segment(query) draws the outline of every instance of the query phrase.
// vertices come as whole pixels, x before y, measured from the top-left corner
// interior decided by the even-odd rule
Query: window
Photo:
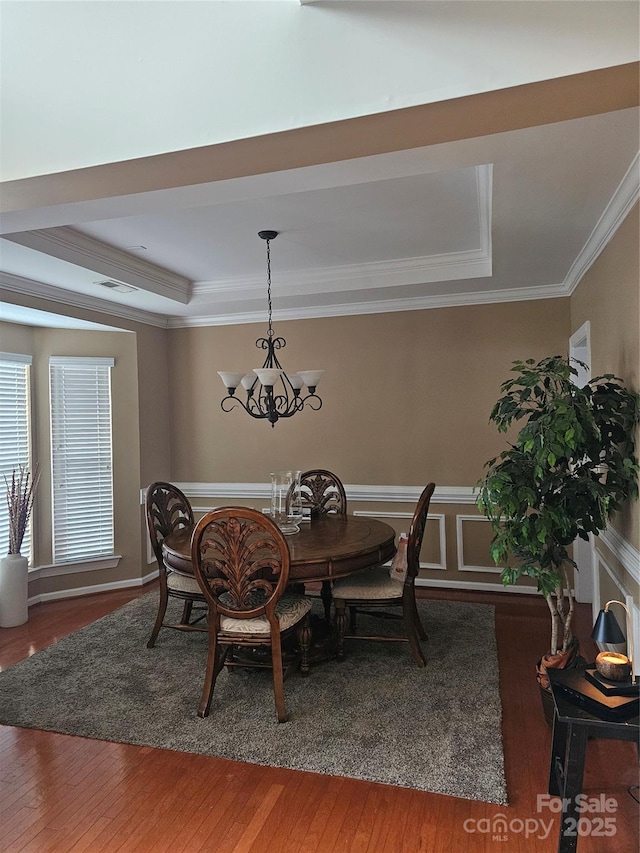
[[[59,563],[113,554],[114,548],[111,404],[111,368],[115,364],[112,358],[88,358],[50,357],[51,445],[53,521],[53,561]]]
[[[0,555],[4,555],[8,552],[9,538],[8,511],[4,498],[5,476],[10,480],[13,470],[22,465],[30,468],[29,377],[31,356],[19,354],[0,353],[0,488],[3,498],[0,504]],[[31,554],[31,524],[29,524],[22,543],[21,552],[25,557]]]

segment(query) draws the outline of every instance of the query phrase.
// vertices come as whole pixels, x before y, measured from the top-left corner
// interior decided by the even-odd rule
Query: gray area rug
[[[445,601],[421,601],[418,607],[430,640],[425,644],[427,667],[417,668],[406,644],[348,641],[346,661],[330,661],[314,666],[308,679],[294,672],[284,683],[289,722],[276,723],[270,670],[242,669],[220,673],[208,719],[196,718],[206,659],[206,634],[162,630],[154,650],[145,648],[157,608],[156,592],[137,599],[0,674],[0,722],[92,738],[216,756],[235,760],[361,779],[506,805],[497,656],[493,606]],[[384,622],[385,630],[396,631],[400,623]],[[359,625],[366,629],[368,617],[359,616]],[[381,620],[375,620],[375,631],[381,631]]]

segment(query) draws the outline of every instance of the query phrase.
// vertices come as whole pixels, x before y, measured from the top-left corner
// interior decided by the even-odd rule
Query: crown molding
[[[572,294],[582,278],[614,235],[631,209],[638,201],[640,197],[640,152],[634,158],[627,171],[586,242],[571,266],[563,283],[567,296]]]
[[[525,301],[566,297],[568,294],[563,284],[555,285],[455,294],[442,294],[406,299],[360,302],[289,309],[276,309],[273,313],[274,321],[300,320],[431,309],[470,305],[493,304],[514,301]],[[186,316],[168,316],[122,306],[113,302],[96,298],[10,274],[0,272],[0,286],[9,291],[49,300],[56,303],[97,312],[102,314],[158,327],[172,329],[251,324],[265,322],[265,310],[222,315]]]
[[[349,316],[569,297],[580,280],[610,240],[640,196],[640,154],[636,156],[563,282],[556,284],[500,290],[472,291],[461,293],[428,295],[402,299],[373,300],[273,310],[274,320],[281,321]],[[479,218],[482,245],[480,249],[459,253],[364,265],[352,265],[285,275],[277,285],[285,292],[295,286],[298,294],[336,291],[347,279],[354,290],[412,283],[415,279],[447,281],[449,271],[454,278],[477,277],[477,268],[491,266],[491,202],[492,168],[491,164],[477,167]],[[5,236],[5,238],[58,257],[68,250],[67,260],[185,304],[189,302],[189,282],[65,227]],[[262,323],[265,319],[265,311],[206,314],[195,316],[162,315],[131,308],[9,274],[0,274],[0,282],[6,289],[123,319],[169,329]],[[233,301],[264,296],[264,282],[255,278],[233,279]],[[205,294],[230,294],[232,280],[216,281],[191,285],[191,310],[198,310],[197,299]],[[149,266],[156,283],[133,279]],[[111,267],[100,267],[94,262],[99,255]],[[161,285],[172,291],[172,295],[161,291]],[[128,273],[118,262],[128,265]]]
[[[0,272],[0,288],[11,292],[47,300],[58,304],[99,313],[105,315],[161,328],[167,328],[165,316],[119,305],[113,302],[92,297],[4,272]],[[96,321],[105,324],[105,318]]]
[[[477,196],[478,204],[478,217],[480,233],[481,248],[485,256],[489,261],[490,271],[488,275],[492,273],[492,211],[493,189],[493,163],[476,167]]]
[[[351,264],[278,273],[277,284],[278,296],[303,296],[347,290],[374,289],[455,280],[490,277],[492,273],[491,234],[493,164],[483,164],[475,166],[478,234],[478,248],[448,253],[358,264]],[[192,298],[216,295],[227,296],[235,301],[262,298],[264,294],[265,277],[261,274],[253,276],[231,277],[194,282],[192,286]]]
[[[277,289],[278,297],[293,295],[302,296],[347,290],[374,289],[444,281],[487,277],[491,275],[492,264],[484,249],[477,249],[444,254],[406,259],[311,269],[278,274]],[[191,293],[194,298],[216,295],[226,296],[236,301],[263,298],[265,290],[265,276],[247,276],[239,278],[230,278],[207,282],[194,282]]]
[[[190,302],[191,284],[187,278],[170,272],[66,226],[4,235],[5,239],[96,273],[131,285],[136,288],[156,294],[182,304]]]
[[[273,309],[273,321],[280,321],[349,316],[463,306],[546,299],[566,297],[568,294],[563,284],[549,285],[486,291],[472,291],[464,293],[431,295],[401,299],[380,300],[286,309]],[[248,312],[239,312],[223,315],[181,316],[171,316],[167,318],[167,328],[199,327],[248,324],[265,322],[266,314],[264,310]]]

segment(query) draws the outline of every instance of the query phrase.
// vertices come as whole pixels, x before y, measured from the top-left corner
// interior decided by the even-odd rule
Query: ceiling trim
[[[2,182],[0,206],[4,232],[20,230],[23,213],[38,208],[128,195],[142,192],[214,182],[250,175],[261,174],[474,138],[638,106],[638,61],[442,101],[298,128],[191,149]]]
[[[476,166],[476,173],[478,208],[478,217],[480,232],[481,247],[486,257],[492,262],[492,212],[493,190],[493,163],[487,164]]]
[[[191,293],[191,283],[187,278],[170,272],[146,261],[66,226],[61,226],[43,230],[33,230],[4,236],[5,239],[34,250],[110,278],[129,284],[138,289],[145,290],[183,304],[188,304]]]
[[[487,277],[491,275],[491,258],[482,250],[464,251],[423,257],[303,270],[296,272],[278,273],[273,292],[278,296],[302,296],[334,291],[379,288],[463,279]],[[231,297],[235,300],[263,298],[265,290],[265,276],[261,275],[194,283],[191,295],[195,298],[215,294]]]
[[[479,291],[456,294],[443,294],[403,299],[349,303],[286,309],[273,309],[274,321],[312,319],[440,308],[564,297],[569,295],[564,284],[553,285],[516,288],[508,290]],[[190,317],[169,316],[118,305],[112,302],[76,293],[22,277],[0,272],[0,287],[8,291],[47,300],[52,302],[95,312],[161,328],[180,328],[237,325],[265,322],[266,310],[260,311]]]
[[[163,328],[168,327],[164,315],[155,314],[138,309],[121,306],[109,301],[89,296],[0,271],[0,287],[11,292],[43,299],[67,306],[95,312],[123,319]]]
[[[381,288],[464,279],[489,277],[492,273],[491,238],[492,186],[493,164],[483,164],[475,167],[479,244],[476,249],[418,257],[301,270],[294,272],[279,272],[274,287],[278,296],[285,295],[303,296],[336,291]],[[265,277],[261,275],[224,278],[193,282],[192,298],[213,294],[231,297],[234,301],[261,298],[264,293]]]
[[[640,198],[640,151],[634,158],[625,175],[620,183],[586,242],[571,266],[564,281],[568,296],[572,294],[582,278],[614,235],[632,208]]]
[[[568,295],[564,284],[547,285],[488,291],[478,291],[455,294],[443,294],[409,298],[348,303],[287,309],[273,309],[273,321],[280,321],[347,316],[417,310],[519,301],[525,301],[564,297]],[[173,316],[167,318],[167,328],[174,328],[235,325],[266,322],[266,310],[237,313],[230,315],[213,315],[193,317],[183,317]]]
[[[280,321],[394,312],[438,308],[567,297],[572,294],[580,280],[612,237],[640,196],[640,154],[637,154],[580,253],[571,266],[563,282],[550,285],[487,291],[474,291],[456,294],[442,294],[402,299],[348,303],[287,309],[274,309],[274,318]],[[0,283],[6,290],[161,328],[178,328],[248,324],[264,322],[266,315],[264,310],[227,315],[219,314],[196,317],[167,316],[120,305],[6,273],[0,273]],[[434,257],[427,259],[411,259],[410,263],[434,262]],[[239,285],[247,288],[254,285],[248,278]],[[478,196],[490,204],[490,194],[484,193]],[[198,284],[193,291],[199,295],[205,291]],[[334,268],[326,274],[331,277],[335,270],[345,268]],[[205,292],[215,292],[215,283]],[[239,290],[234,290],[234,297],[239,299]],[[298,288],[302,279],[299,275],[296,280]],[[56,230],[66,232],[73,229],[61,228]],[[490,222],[490,214],[481,221]],[[264,289],[261,282],[260,295]],[[490,241],[490,227],[487,236]]]

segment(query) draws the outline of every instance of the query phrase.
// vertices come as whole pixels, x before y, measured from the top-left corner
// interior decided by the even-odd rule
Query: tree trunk
[[[575,602],[572,588],[566,567],[563,570],[565,581],[565,587],[567,591],[567,608],[564,612],[563,623],[564,623],[563,642],[562,651],[567,652],[572,645],[573,637],[571,630],[575,606]]]

